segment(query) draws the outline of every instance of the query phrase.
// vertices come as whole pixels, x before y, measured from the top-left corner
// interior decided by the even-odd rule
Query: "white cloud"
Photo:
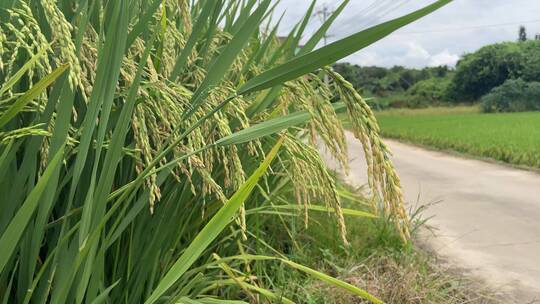
[[[460,58],[460,56],[456,54],[452,54],[447,50],[445,48],[445,50],[431,57],[428,65],[431,66],[440,66],[444,65],[451,66],[455,66],[455,65]]]
[[[409,42],[408,45],[408,49],[406,54],[405,55],[405,60],[409,61],[410,60],[420,60],[424,61],[429,60],[431,56],[429,52],[424,48],[420,45],[414,42]]]
[[[446,49],[440,52],[432,53],[420,44],[416,42],[392,41],[388,41],[379,45],[370,47],[346,58],[341,61],[349,62],[365,66],[377,65],[384,66],[392,66],[397,65],[420,68],[426,66],[438,66],[443,65],[454,66],[461,56],[452,53]]]

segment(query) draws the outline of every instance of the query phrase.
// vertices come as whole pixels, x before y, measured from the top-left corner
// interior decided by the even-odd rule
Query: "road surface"
[[[535,300],[540,300],[540,174],[497,164],[464,158],[424,149],[390,140],[384,140],[394,154],[393,161],[402,181],[402,185],[407,202],[415,204],[418,200],[422,204],[440,202],[428,208],[424,216],[434,216],[428,223],[436,229],[435,235],[423,236],[435,251],[449,263],[469,272],[474,276],[482,279],[491,287],[505,292],[512,296],[512,300],[503,300],[504,303],[531,303]],[[357,185],[366,185],[366,168],[360,143],[348,132],[349,155],[351,166],[350,176],[346,177],[347,182]],[[327,161],[331,167],[336,167],[326,154]]]

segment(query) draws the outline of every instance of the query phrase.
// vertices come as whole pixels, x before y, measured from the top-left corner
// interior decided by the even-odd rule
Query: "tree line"
[[[414,108],[445,104],[473,104],[480,103],[485,112],[540,110],[540,36],[536,35],[535,40],[528,40],[525,27],[520,27],[517,41],[499,43],[486,46],[475,52],[464,55],[458,62],[455,68],[444,66],[413,69],[397,66],[390,68],[370,66],[366,67],[344,63],[334,64],[334,69],[339,72],[366,96],[371,97],[370,101],[375,108],[398,107],[407,107]]]

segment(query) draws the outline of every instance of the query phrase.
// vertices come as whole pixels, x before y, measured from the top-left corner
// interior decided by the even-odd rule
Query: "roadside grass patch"
[[[439,149],[447,149],[475,156],[490,158],[507,163],[516,165],[540,168],[540,127],[540,112],[508,113],[483,114],[475,107],[458,107],[456,108],[431,108],[419,110],[408,110],[404,109],[384,111],[377,113],[383,136],[432,147]]]
[[[463,276],[459,271],[443,267],[432,253],[413,242],[405,244],[401,241],[398,233],[389,219],[385,218],[371,219],[367,218],[345,217],[350,234],[350,247],[344,246],[339,240],[339,233],[332,218],[323,213],[312,213],[310,217],[309,225],[306,229],[303,221],[299,221],[292,225],[289,231],[297,242],[283,241],[275,248],[284,252],[291,258],[307,266],[322,270],[349,283],[364,289],[387,303],[411,304],[416,303],[444,303],[448,304],[467,303],[481,304],[499,303],[492,298],[492,293],[479,284]],[[289,272],[277,265],[271,271],[275,286],[286,294],[295,294],[293,299],[296,303],[317,304],[367,303],[331,286],[309,278],[302,274]],[[421,217],[421,212],[415,212],[412,219],[413,239],[415,239],[416,233],[425,223]],[[344,207],[359,210],[365,209],[360,196],[356,200],[344,199]],[[282,240],[288,239],[287,232],[283,231]],[[351,192],[362,193],[349,188]]]

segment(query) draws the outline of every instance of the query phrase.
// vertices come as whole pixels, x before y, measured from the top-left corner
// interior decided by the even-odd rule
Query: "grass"
[[[401,242],[409,241],[409,225],[398,180],[385,146],[381,142],[373,112],[350,84],[326,67],[451,2],[439,0],[424,8],[315,49],[335,19],[347,4],[345,0],[311,37],[304,35],[315,5],[315,1],[284,41],[277,37],[278,23],[272,13],[277,1],[267,0],[150,0],[83,0],[74,5],[72,0],[0,0],[0,194],[0,303],[182,303],[186,304],[268,302],[289,303],[294,294],[277,294],[269,264],[300,273],[373,303],[383,302],[363,289],[293,261],[275,248],[284,240],[276,237],[292,223],[308,220],[312,209],[332,219],[342,246],[348,246],[345,215],[373,218],[377,210],[392,215],[392,226]],[[311,138],[321,137],[335,157],[346,167],[347,153],[343,130],[337,114],[345,109],[370,162],[373,195],[386,199],[374,200],[368,213],[343,208],[336,180],[324,165]],[[288,241],[298,243],[302,240],[291,232]],[[271,218],[279,218],[278,225],[269,225]],[[297,53],[300,40],[307,41]],[[321,81],[325,73],[330,81]]]
[[[346,217],[347,226],[350,232],[351,247],[343,246],[337,239],[339,232],[332,223],[332,219],[320,214],[312,214],[307,228],[301,223],[297,223],[294,232],[298,243],[283,242],[281,246],[289,248],[285,252],[293,259],[313,268],[320,269],[356,286],[363,288],[387,303],[413,304],[426,303],[460,304],[465,303],[477,304],[500,303],[493,296],[493,292],[464,276],[459,271],[445,268],[429,250],[411,243],[404,244],[388,219],[383,218],[373,219]],[[278,274],[274,279],[274,283],[287,293],[296,295],[294,299],[297,303],[316,304],[367,303],[355,298],[340,290],[296,273],[285,272],[278,268],[273,271]],[[361,197],[356,200],[345,199],[344,207],[362,210],[366,208]],[[416,212],[412,220],[415,233],[419,231],[425,223],[420,212]],[[355,189],[354,193],[362,193]],[[354,191],[349,188],[345,191]],[[354,196],[349,194],[349,198]]]
[[[511,164],[531,167],[540,168],[540,129],[536,126],[540,125],[540,112],[484,114],[474,107],[457,107],[455,108],[431,108],[419,110],[390,110],[377,113],[377,117],[380,123],[383,136],[440,149],[451,150],[479,157],[488,158]]]

